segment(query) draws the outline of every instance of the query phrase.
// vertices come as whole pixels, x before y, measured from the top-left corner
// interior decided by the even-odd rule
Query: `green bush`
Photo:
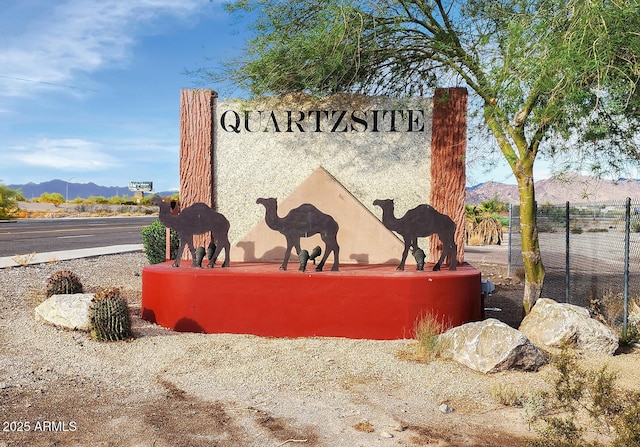
[[[158,220],[154,220],[150,225],[142,228],[142,236],[143,244],[148,260],[150,264],[156,264],[165,262],[166,258],[166,227]],[[171,230],[171,242],[170,259],[175,259],[177,255],[177,251],[180,243],[178,234],[175,230]]]
[[[18,201],[25,200],[21,192],[17,190],[13,190],[4,185],[0,184],[0,219],[10,219],[16,216],[19,209],[17,203]]]
[[[34,200],[37,202],[44,203],[50,203],[55,205],[56,206],[60,205],[60,204],[65,202],[65,199],[63,195],[59,193],[51,193],[45,192],[40,195],[38,199]]]

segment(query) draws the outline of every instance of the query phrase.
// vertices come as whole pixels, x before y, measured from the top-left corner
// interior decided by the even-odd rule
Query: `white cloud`
[[[29,8],[14,7],[8,11],[16,14],[15,21],[25,21],[19,25],[0,27],[0,39],[4,43],[0,48],[0,95],[20,97],[35,94],[42,90],[65,88],[91,89],[96,87],[86,80],[86,75],[98,70],[125,64],[132,46],[140,35],[150,32],[162,16],[185,20],[209,2],[205,0],[68,0],[62,2],[52,2],[48,0],[32,1]],[[79,80],[90,85],[76,85]],[[0,23],[5,26],[6,16]]]
[[[49,168],[53,170],[78,171],[97,171],[118,166],[119,161],[107,153],[104,147],[96,143],[80,139],[40,139],[29,143],[29,147],[11,147],[7,156],[10,160],[14,160],[28,166]]]

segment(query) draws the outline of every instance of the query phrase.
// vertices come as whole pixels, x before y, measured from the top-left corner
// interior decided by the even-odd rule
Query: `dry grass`
[[[14,262],[24,267],[28,266],[35,257],[37,253],[33,253],[22,255],[16,255],[11,258]]]
[[[442,319],[427,313],[426,315],[418,320],[415,327],[415,336],[416,342],[407,348],[398,353],[399,359],[428,363],[440,357],[441,355],[449,346],[450,341],[444,339],[438,336],[447,330],[452,325],[443,323]]]

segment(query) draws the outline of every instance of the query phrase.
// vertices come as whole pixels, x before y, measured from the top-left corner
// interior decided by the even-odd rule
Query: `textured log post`
[[[215,110],[217,99],[217,94],[214,90],[202,89],[181,89],[180,118],[180,205],[181,210],[197,202],[202,202],[215,209],[214,196],[214,154]],[[206,248],[210,241],[210,234],[194,236],[194,246],[202,246]],[[190,255],[186,249],[183,259],[189,259]]]
[[[431,151],[431,165],[430,169],[431,177],[430,204],[439,211],[449,216],[456,224],[456,238],[458,262],[462,262],[464,258],[464,249],[466,174],[465,166],[467,145],[466,138],[467,101],[468,95],[466,88],[435,89],[433,104]],[[430,242],[430,261],[434,262],[438,259],[440,252],[438,246],[440,242],[437,237],[431,237]]]

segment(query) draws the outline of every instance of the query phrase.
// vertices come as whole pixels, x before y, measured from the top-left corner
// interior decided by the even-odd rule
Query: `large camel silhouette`
[[[405,245],[401,261],[397,268],[399,270],[404,270],[406,258],[411,247],[415,250],[419,248],[417,244],[418,237],[427,237],[437,233],[443,245],[443,250],[438,261],[433,267],[433,271],[438,271],[447,254],[451,255],[449,270],[456,270],[457,264],[457,248],[455,241],[456,224],[446,215],[439,212],[429,205],[422,204],[406,212],[402,218],[395,218],[394,213],[394,203],[392,199],[376,199],[373,204],[382,208],[382,222],[389,230],[394,231],[403,237]]]
[[[193,235],[211,232],[211,241],[215,243],[216,249],[209,259],[208,267],[213,267],[221,251],[225,249],[225,257],[222,267],[228,267],[230,244],[228,237],[230,225],[225,216],[215,211],[204,203],[199,202],[185,208],[177,215],[171,214],[170,204],[159,197],[154,197],[151,202],[159,207],[159,220],[163,225],[176,231],[180,238],[180,245],[173,266],[178,267],[186,244],[189,248],[193,261],[193,266],[197,266],[196,257],[196,251],[193,244]]]
[[[280,269],[286,270],[292,248],[296,247],[298,257],[301,253],[300,238],[311,236],[318,233],[325,243],[325,250],[323,258],[316,267],[316,271],[321,271],[331,251],[334,255],[334,261],[331,271],[339,271],[339,247],[337,241],[338,224],[331,216],[324,213],[311,204],[303,204],[292,210],[284,217],[280,218],[277,213],[277,200],[273,198],[258,198],[256,202],[265,206],[265,221],[268,227],[279,232],[285,236],[287,243],[284,259]]]

